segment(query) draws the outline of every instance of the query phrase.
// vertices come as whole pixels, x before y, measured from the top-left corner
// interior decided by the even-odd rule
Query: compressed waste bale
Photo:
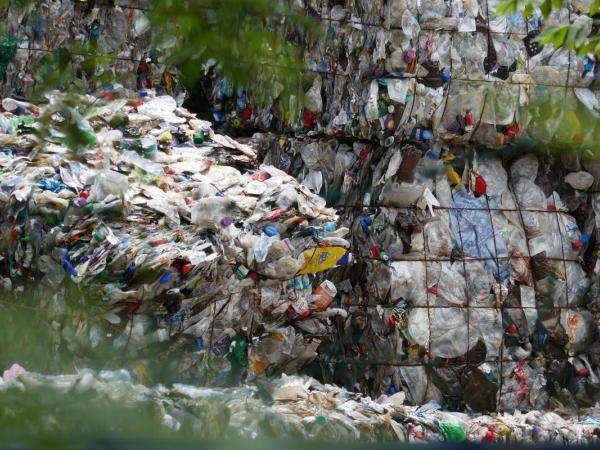
[[[564,185],[560,174],[566,173],[560,162],[531,154],[502,158],[503,154],[450,147],[407,144],[384,148],[356,141],[354,154],[363,155],[348,165],[344,179],[327,178],[327,167],[318,167],[329,181],[319,192],[340,207],[340,225],[352,230],[348,239],[356,261],[352,269],[332,274],[349,318],[338,327],[348,334],[335,357],[349,363],[356,370],[347,385],[379,395],[391,389],[405,392],[408,400],[418,405],[431,399],[456,409],[473,408],[521,410],[558,407],[571,412],[597,401],[596,386],[599,367],[593,364],[589,346],[596,341],[597,290],[596,237],[597,209],[592,198],[577,203],[578,190]],[[294,138],[257,134],[253,140],[268,161],[282,161],[281,155],[308,145],[347,151],[337,140]],[[414,155],[417,150],[420,154],[413,173],[415,197],[400,195],[400,202],[390,204],[389,183],[399,183],[399,165],[391,166],[388,161]],[[491,403],[460,388],[461,381],[477,378],[479,372],[490,386]],[[577,361],[568,362],[569,356],[591,362],[572,378],[568,377]],[[408,369],[423,366],[430,369],[414,377]],[[360,313],[364,323],[355,329],[351,319]],[[558,376],[548,380],[549,369],[555,365]],[[328,376],[332,371],[320,369],[316,372]],[[305,169],[300,165],[299,177],[301,181]],[[443,372],[446,366],[457,370]]]
[[[333,0],[318,2],[303,0],[293,4],[313,19],[327,38],[299,41],[304,48],[307,82],[305,86],[304,107],[289,114],[287,99],[274,99],[274,103],[281,100],[286,108],[254,102],[252,89],[236,90],[216,72],[212,78],[215,120],[243,129],[293,130],[297,133],[319,136],[358,138],[389,146],[400,141],[430,142],[435,139],[454,144],[478,144],[497,148],[528,135],[548,143],[581,141],[585,136],[591,146],[595,144],[593,125],[599,106],[593,84],[598,70],[594,57],[541,45],[534,39],[543,31],[569,21],[591,31],[592,21],[585,7],[574,3],[565,4],[545,18],[537,6],[527,18],[518,12],[509,15],[497,14],[501,2],[473,2],[468,5],[449,5],[437,2],[347,2],[343,7]],[[563,111],[567,103],[567,112],[548,119],[546,112],[551,108]],[[298,43],[298,33],[291,33],[291,39]]]

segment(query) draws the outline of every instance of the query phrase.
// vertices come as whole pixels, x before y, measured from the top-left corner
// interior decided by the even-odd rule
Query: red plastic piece
[[[127,308],[127,312],[128,314],[132,314],[136,312],[139,308],[141,305],[141,303],[128,303]]]

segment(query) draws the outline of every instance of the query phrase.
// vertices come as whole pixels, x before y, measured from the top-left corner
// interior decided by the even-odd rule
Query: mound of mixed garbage
[[[349,244],[343,237],[349,230],[336,228],[337,215],[323,200],[276,167],[258,164],[253,148],[214,132],[209,123],[198,119],[167,96],[126,97],[114,100],[80,97],[80,105],[70,116],[83,143],[67,148],[69,131],[59,126],[67,120],[63,109],[47,113],[64,97],[49,94],[48,103],[36,106],[11,99],[3,100],[0,188],[3,276],[4,289],[18,292],[32,285],[47,297],[75,286],[82,297],[92,298],[95,306],[101,306],[101,314],[83,315],[79,323],[67,325],[58,319],[55,325],[65,345],[91,349],[108,345],[132,355],[152,344],[168,341],[176,336],[185,340],[193,351],[208,352],[215,357],[229,356],[235,380],[249,365],[251,376],[293,372],[316,357],[320,341],[309,334],[315,328],[327,326],[333,318],[346,312],[329,307],[337,293],[335,285],[318,274],[350,263]],[[63,312],[71,307],[62,295],[52,296],[53,310]],[[44,117],[51,117],[43,138],[38,134]]]

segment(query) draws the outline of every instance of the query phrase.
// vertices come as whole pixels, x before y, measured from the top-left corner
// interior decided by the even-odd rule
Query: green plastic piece
[[[453,442],[464,442],[466,439],[466,434],[464,430],[460,427],[456,425],[446,422],[440,422],[439,426],[446,441]]]
[[[16,53],[18,41],[15,37],[7,35],[0,38],[0,79],[5,77],[8,66],[13,59]]]
[[[118,112],[110,119],[109,123],[112,128],[116,128],[128,125],[129,121],[128,115],[120,112]]]
[[[99,231],[97,229],[95,232],[94,230],[93,236],[97,241],[102,242],[107,238]]]
[[[248,344],[247,341],[247,337],[241,333],[237,333],[233,338],[230,344],[230,348],[231,350],[227,357],[233,366],[240,367],[246,367],[248,362],[247,348]]]
[[[89,131],[82,130],[81,132],[83,137],[85,140],[86,144],[85,144],[87,148],[91,148],[95,147],[97,142],[96,138],[94,134],[89,132]]]
[[[194,135],[194,139],[193,139],[195,144],[200,144],[204,142],[205,140],[205,135],[203,130],[200,131]]]

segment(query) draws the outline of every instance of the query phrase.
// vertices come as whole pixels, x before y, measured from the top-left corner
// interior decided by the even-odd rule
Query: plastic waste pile
[[[384,148],[365,143],[331,139],[288,138],[256,133],[253,142],[265,161],[291,173],[310,189],[326,197],[330,205],[336,205],[341,216],[339,226],[350,230],[351,251],[357,260],[354,265],[329,276],[337,288],[341,307],[347,311],[348,319],[337,323],[338,331],[322,338],[320,363],[313,376],[376,395],[403,390],[417,406],[433,400],[454,410],[501,411],[548,409],[573,414],[581,407],[594,405],[598,399],[600,361],[598,357],[598,193],[598,164],[569,154],[561,159],[507,151],[460,149],[455,153],[440,144],[420,148],[413,145]]]
[[[8,98],[2,102],[8,112],[1,113],[0,191],[2,243],[2,284],[7,292],[18,293],[31,286],[39,286],[64,345],[91,349],[105,345],[134,356],[152,343],[164,342],[175,336],[186,340],[191,350],[228,358],[233,380],[248,373],[252,377],[294,372],[317,356],[320,341],[309,333],[328,328],[341,310],[329,307],[337,293],[336,286],[321,274],[352,262],[344,236],[349,230],[336,227],[337,214],[319,197],[277,168],[257,164],[254,149],[213,131],[209,123],[197,119],[168,96],[127,98],[109,101],[88,96],[79,98],[79,111],[72,111],[85,143],[76,151],[66,147],[64,133],[53,127],[65,119],[54,113],[49,140],[42,141],[33,133],[40,124],[35,119],[62,96],[58,94],[48,94],[48,104],[35,106]],[[92,298],[92,308],[103,308],[102,314],[83,314],[74,324],[61,319],[70,306],[62,292],[73,285],[79,289],[79,298]]]
[[[293,404],[280,392],[284,420],[296,431],[335,422],[336,436],[363,437],[381,433],[402,439],[425,440],[456,435],[475,440],[587,439],[597,423],[575,424],[559,418],[594,406],[600,397],[598,226],[600,166],[575,155],[561,159],[474,149],[472,143],[497,148],[531,132],[544,141],[559,136],[559,121],[570,124],[566,139],[586,138],[585,111],[596,111],[595,60],[533,43],[542,28],[570,21],[592,27],[583,4],[571,4],[544,21],[538,11],[528,18],[495,15],[498,2],[465,5],[403,1],[309,2],[295,2],[322,21],[327,37],[307,46],[308,70],[317,75],[305,96],[301,116],[287,123],[270,109],[255,108],[248,93],[220,79],[214,88],[215,118],[243,128],[277,128],[279,122],[296,129],[296,137],[256,133],[250,146],[219,134],[168,96],[155,96],[143,66],[113,67],[137,73],[132,83],[101,99],[81,97],[83,109],[74,116],[84,141],[76,154],[65,147],[66,134],[54,129],[50,141],[39,142],[37,119],[47,106],[4,98],[0,118],[0,175],[2,287],[17,293],[30,281],[39,281],[51,293],[51,318],[67,348],[109,347],[135,356],[151,345],[169,342],[185,346],[184,371],[212,364],[212,382],[232,384],[302,371],[337,388],[297,379],[283,390],[298,393]],[[135,8],[94,9],[81,16],[83,3],[41,3],[54,22],[77,17],[105,51],[137,59],[145,38],[143,11]],[[93,298],[103,311],[69,324],[59,321],[67,305],[60,291],[73,284]],[[560,106],[563,116],[547,122],[543,130],[529,128],[535,112],[524,107],[537,100]],[[19,48],[7,71],[17,87],[31,54]],[[37,30],[29,48],[45,48],[42,22],[12,20],[8,22]],[[503,412],[497,416],[471,416],[446,411]],[[402,397],[411,407],[384,406]],[[132,98],[126,88],[145,88],[140,97]],[[329,407],[333,418],[308,413]],[[410,415],[412,425],[393,414]],[[61,96],[50,94],[49,106]]]
[[[177,70],[162,63],[164,54],[153,49],[151,45],[151,26],[146,14],[151,5],[149,1],[130,0],[85,2],[62,0],[29,2],[26,6],[20,2],[9,2],[5,12],[5,36],[0,47],[0,74],[3,79],[2,96],[18,95],[29,98],[35,85],[52,71],[52,63],[41,73],[37,73],[40,60],[52,57],[59,70],[71,62],[73,71],[69,78],[82,82],[83,92],[110,90],[98,80],[115,77],[119,83],[130,89],[153,89],[176,97],[186,95],[179,83]],[[102,56],[90,66],[90,56]]]
[[[155,424],[155,430],[187,432],[206,439],[225,438],[246,438],[259,439],[288,437],[327,440],[397,441],[414,443],[438,441],[457,442],[518,443],[549,442],[579,444],[598,443],[599,422],[592,417],[598,413],[592,409],[578,419],[566,420],[551,412],[534,411],[524,414],[474,415],[444,411],[434,401],[418,407],[405,405],[403,392],[374,399],[332,385],[322,384],[311,378],[294,376],[278,378],[261,392],[256,386],[244,386],[232,389],[204,388],[183,384],[174,384],[171,388],[160,385],[151,388],[140,384],[125,370],[96,372],[86,369],[76,374],[47,376],[28,372],[15,364],[4,372],[4,380],[0,379],[0,415],[12,420],[20,419],[38,433],[40,424],[53,424],[53,428],[67,432],[76,418],[68,417],[70,405],[41,409],[41,416],[33,423],[28,420],[26,409],[19,407],[24,398],[36,396],[42,390],[45,398],[68,396],[90,407],[77,425],[85,429],[87,415],[99,405],[111,405],[151,412],[150,421]],[[113,423],[110,429],[119,430],[119,423]],[[15,404],[9,404],[13,398],[21,399]]]
[[[545,20],[538,9],[529,16],[495,14],[500,1],[450,5],[446,2],[380,1],[323,2],[310,0],[294,2],[322,24],[324,38],[306,44],[307,71],[313,76],[299,116],[278,117],[277,108],[256,108],[248,91],[232,88],[225,79],[214,82],[215,121],[228,121],[238,128],[294,131],[292,135],[256,134],[253,140],[262,160],[292,175],[313,192],[320,194],[341,213],[340,227],[350,229],[351,250],[358,262],[328,277],[337,286],[339,305],[349,316],[336,322],[337,332],[322,333],[320,357],[310,367],[313,376],[374,396],[402,390],[414,405],[434,401],[453,410],[502,411],[549,409],[575,415],[579,408],[596,404],[599,384],[597,278],[597,165],[576,155],[560,159],[531,155],[518,159],[508,145],[528,136],[543,142],[580,142],[593,134],[592,118],[596,110],[595,59],[537,44],[534,39],[544,28],[572,22],[592,30],[585,3],[570,2]],[[561,112],[550,120],[544,113],[554,109]],[[488,151],[502,147],[502,154]]]
[[[305,88],[303,104],[284,101],[283,108],[261,107],[254,106],[251,90],[236,89],[226,80],[215,78],[213,94],[215,121],[226,121],[239,128],[274,130],[284,128],[310,134],[367,139],[388,146],[408,140],[424,142],[436,139],[451,143],[481,144],[496,147],[513,142],[521,136],[528,135],[550,142],[558,136],[567,140],[581,141],[594,132],[593,121],[598,109],[597,89],[594,82],[597,70],[594,57],[538,44],[534,39],[546,28],[572,23],[591,32],[592,18],[585,14],[587,2],[568,2],[545,21],[538,9],[525,19],[521,14],[501,15],[496,13],[501,0],[464,3],[437,1],[418,2],[413,0],[373,1],[354,0],[349,2],[302,0],[293,3],[318,21],[323,37],[305,43],[306,71],[313,84]],[[548,114],[553,108],[561,113],[549,121]]]

